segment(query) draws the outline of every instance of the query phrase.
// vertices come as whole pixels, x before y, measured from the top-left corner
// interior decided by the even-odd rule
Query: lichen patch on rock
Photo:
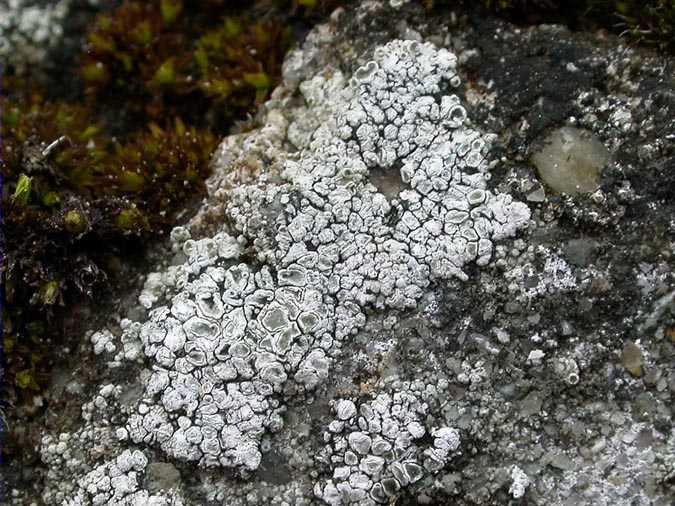
[[[42,435],[43,480],[34,492],[46,504],[214,504],[249,505],[504,504],[671,504],[675,438],[672,422],[675,310],[673,303],[672,202],[665,188],[674,178],[664,167],[674,151],[663,137],[675,104],[665,91],[661,60],[554,26],[524,29],[501,23],[486,24],[461,17],[448,24],[411,2],[364,2],[352,10],[339,10],[285,58],[283,82],[259,111],[257,129],[225,137],[214,155],[208,196],[190,222],[174,229],[157,268],[145,277],[145,285],[104,328],[93,329],[79,350],[83,363],[76,373],[64,372],[54,390],[71,413],[67,422]],[[610,157],[592,166],[589,190],[562,190],[543,178],[529,160],[544,133],[573,126],[593,133]],[[592,76],[608,74],[610,81],[601,90]],[[16,491],[16,503],[30,496]]]

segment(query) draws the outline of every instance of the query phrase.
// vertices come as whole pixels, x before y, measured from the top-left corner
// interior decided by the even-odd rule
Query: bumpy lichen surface
[[[210,237],[194,239],[186,228],[176,228],[170,237],[179,262],[149,276],[138,302],[150,311],[146,322],[121,321],[121,339],[105,329],[90,336],[96,354],[109,358],[112,371],[130,362],[144,363],[140,395],[122,394],[122,386],[107,385],[82,409],[86,424],[75,433],[43,438],[43,457],[55,482],[79,474],[76,484],[46,490],[42,498],[74,504],[115,502],[132,505],[152,497],[140,477],[146,469],[148,452],[191,465],[231,468],[244,477],[261,468],[263,439],[283,429],[286,404],[325,383],[332,365],[349,338],[364,328],[370,311],[415,309],[432,284],[453,278],[467,280],[466,264],[487,265],[493,252],[493,242],[515,234],[529,222],[529,208],[508,196],[487,190],[490,165],[487,158],[491,137],[471,128],[460,98],[451,91],[459,85],[454,54],[428,43],[395,40],[374,50],[371,59],[347,78],[341,72],[321,73],[299,85],[307,107],[294,123],[271,111],[259,138],[244,147],[270,163],[267,168],[249,160],[210,182],[222,214]],[[459,446],[460,433],[452,427],[430,425],[420,388],[398,383],[367,401],[359,401],[360,419],[353,399],[340,399],[333,404],[337,419],[326,427],[325,472],[317,476],[314,493],[330,504],[384,502],[443,468]],[[285,136],[298,150],[276,151],[269,144]],[[225,142],[216,157],[238,156]],[[386,195],[372,183],[390,182]],[[293,56],[284,71],[293,80]],[[152,498],[160,504],[175,500],[169,496]],[[83,456],[63,459],[61,450]],[[117,455],[103,463],[96,455]]]
[[[48,49],[58,43],[63,31],[61,23],[70,8],[71,0],[61,0],[40,5],[28,0],[1,0],[0,5],[0,62],[4,63],[7,60],[27,66],[38,63],[44,58]]]
[[[358,408],[350,399],[338,399],[333,406],[336,417],[328,426],[323,438],[327,443],[321,458],[328,464],[332,473],[329,477],[318,482],[314,489],[316,496],[331,505],[354,504],[365,505],[395,501],[401,490],[416,483],[427,474],[432,474],[443,468],[460,445],[459,432],[449,427],[427,428],[424,419],[428,411],[428,406],[415,392],[409,384],[403,384],[392,394],[385,392],[379,394],[372,401],[361,403]],[[425,445],[418,443],[424,436],[431,437],[431,442]],[[435,387],[429,386],[426,393],[436,393]],[[418,391],[426,387],[422,385],[413,385]]]
[[[168,496],[161,494],[152,495],[142,489],[141,484],[143,474],[148,464],[148,458],[139,450],[126,450],[113,460],[100,465],[85,475],[78,483],[78,490],[74,497],[65,503],[69,506],[102,505],[113,506],[182,506],[183,502],[172,494]]]
[[[281,429],[285,395],[314,388],[327,377],[330,365],[345,340],[364,326],[367,308],[413,308],[433,280],[467,276],[461,269],[467,262],[488,263],[494,241],[513,234],[528,222],[528,207],[502,194],[495,195],[486,189],[488,137],[466,126],[466,114],[458,97],[447,90],[459,84],[452,53],[412,41],[394,41],[376,50],[372,61],[356,71],[348,84],[339,73],[329,80],[315,79],[304,92],[308,95],[331,92],[330,101],[316,104],[328,119],[296,159],[285,162],[285,184],[241,186],[229,191],[227,213],[239,238],[224,234],[196,241],[182,237],[186,263],[168,270],[159,280],[170,303],[152,310],[147,323],[129,325],[123,340],[133,342],[137,335],[153,371],[136,413],[129,418],[123,438],[161,448],[168,456],[206,466],[234,467],[243,473],[257,469],[261,461],[260,442],[264,433]],[[391,203],[368,180],[369,170],[377,167],[402,180],[406,187]],[[253,244],[260,263],[236,263],[243,244]],[[141,300],[153,305],[150,286]],[[133,359],[133,345],[125,352]]]

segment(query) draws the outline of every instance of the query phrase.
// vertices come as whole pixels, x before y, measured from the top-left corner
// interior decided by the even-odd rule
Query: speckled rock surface
[[[37,445],[41,461],[33,470],[33,488],[13,489],[14,504],[364,504],[669,504],[675,496],[675,436],[672,430],[675,352],[673,309],[673,136],[675,95],[668,61],[598,38],[548,26],[524,30],[492,21],[471,21],[460,15],[434,19],[410,2],[364,2],[356,11],[337,11],[328,23],[316,27],[284,63],[284,82],[259,112],[259,129],[225,138],[215,155],[208,197],[190,223],[173,231],[163,261],[104,328],[92,328],[77,351],[79,362],[56,383]],[[529,160],[550,132],[563,126],[590,130],[610,153],[592,194],[554,194]]]

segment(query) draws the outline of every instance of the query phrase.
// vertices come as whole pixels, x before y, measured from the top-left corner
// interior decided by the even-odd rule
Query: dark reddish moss
[[[164,119],[167,115],[180,117],[191,124],[220,129],[264,99],[278,78],[281,62],[290,42],[290,32],[279,21],[251,15],[237,16],[222,16],[226,9],[220,8],[221,16],[211,16],[174,0],[149,2],[127,1],[112,14],[100,17],[88,37],[80,72],[90,99],[98,103],[122,102],[124,114],[135,118]],[[218,10],[216,1],[211,8]]]

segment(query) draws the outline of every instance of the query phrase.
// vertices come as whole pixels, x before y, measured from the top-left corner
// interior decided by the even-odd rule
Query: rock
[[[579,267],[586,267],[592,260],[598,245],[597,242],[589,238],[570,239],[563,247],[563,251],[567,259],[573,264]]]
[[[537,184],[535,188],[528,193],[526,199],[530,202],[539,203],[545,201],[546,197],[545,190],[541,184]]]
[[[540,392],[535,391],[530,393],[522,400],[520,404],[521,408],[521,416],[524,418],[528,418],[533,416],[539,414],[542,408],[542,404],[543,400],[542,396]]]
[[[570,127],[563,127],[551,133],[543,142],[543,147],[532,155],[532,160],[544,182],[558,193],[576,194],[593,192],[598,188],[601,168],[609,161],[609,153],[607,149],[592,132]]]
[[[146,469],[146,488],[151,493],[155,493],[161,491],[167,491],[179,485],[181,478],[180,473],[173,464],[166,462],[153,462],[148,465]]]
[[[621,358],[623,367],[633,376],[638,378],[643,376],[644,372],[643,368],[644,362],[641,349],[632,341],[627,341],[624,347]]]
[[[569,471],[575,468],[574,463],[572,459],[563,453],[557,453],[553,454],[549,453],[545,458],[550,466],[563,471]]]

